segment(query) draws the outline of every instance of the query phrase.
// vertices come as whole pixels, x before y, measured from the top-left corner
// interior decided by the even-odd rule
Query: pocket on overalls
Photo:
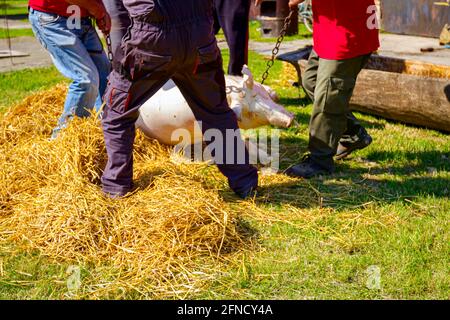
[[[219,48],[218,48],[216,40],[213,41],[213,42],[206,46],[198,49],[199,59],[199,64],[206,64],[217,61],[217,59],[219,55]]]
[[[356,79],[347,77],[330,77],[328,81],[327,91],[322,108],[322,112],[332,114],[344,114],[348,112],[349,104],[356,82]]]
[[[222,68],[220,52],[215,39],[214,41],[206,46],[198,48],[198,55],[196,64],[193,71],[194,74],[206,72],[220,68]]]
[[[108,81],[108,85],[103,98],[109,108],[120,114],[122,114],[129,110],[130,105],[131,101],[131,95],[130,91],[132,83],[125,77],[115,72],[112,72],[109,77]]]
[[[132,81],[136,81],[141,79],[147,76],[152,73],[156,72],[166,65],[172,61],[172,56],[166,55],[162,55],[151,52],[143,51],[134,47],[126,57],[124,63],[125,70],[127,71]]]

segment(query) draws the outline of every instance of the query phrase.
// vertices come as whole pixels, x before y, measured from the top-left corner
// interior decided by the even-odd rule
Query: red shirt
[[[373,20],[374,9],[374,0],[313,0],[314,30],[314,48],[320,58],[332,60],[339,60],[348,59],[371,53],[379,48],[379,34],[378,29],[373,27],[374,19]]]
[[[67,10],[72,5],[63,0],[29,0],[29,6],[35,10],[50,13],[56,14],[67,17],[71,16],[74,14],[73,10]],[[89,16],[88,12],[81,8],[81,17],[85,17]]]

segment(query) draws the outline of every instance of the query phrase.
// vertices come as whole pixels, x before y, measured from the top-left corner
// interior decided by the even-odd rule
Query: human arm
[[[110,33],[111,27],[111,19],[105,8],[104,3],[100,0],[64,0],[70,4],[76,5],[88,11],[90,15],[96,19],[97,25],[102,32],[106,35]]]

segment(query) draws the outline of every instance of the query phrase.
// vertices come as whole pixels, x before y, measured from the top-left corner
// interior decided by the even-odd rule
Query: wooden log
[[[446,66],[425,62],[419,61],[407,60],[396,58],[377,55],[372,55],[370,59],[365,68],[367,69],[374,70],[383,71],[393,73],[399,73],[419,76],[423,77],[440,78],[447,79],[450,83],[450,66]]]
[[[352,109],[404,122],[450,132],[450,84],[449,80],[438,78],[426,78],[412,75],[370,70],[363,70],[359,77],[351,103]]]
[[[415,61],[410,61],[374,55],[369,62],[367,68],[363,70],[359,76],[351,103],[351,109],[407,123],[444,131],[450,132],[450,66],[441,66]],[[303,72],[307,61],[303,60],[299,63]]]

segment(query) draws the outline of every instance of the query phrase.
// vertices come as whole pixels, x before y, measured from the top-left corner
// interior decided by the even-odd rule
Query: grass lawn
[[[17,16],[26,15],[28,11],[28,0],[5,0],[0,3],[0,11],[2,15],[4,15],[5,11],[8,16]]]
[[[250,39],[261,42],[275,42],[277,38],[275,37],[262,37],[261,34],[260,26],[260,22],[256,21],[251,21],[250,24]],[[290,36],[286,36],[284,40],[284,41],[288,41],[304,39],[307,38],[312,37],[312,35],[306,28],[304,24],[300,23],[299,24],[299,33],[296,35]]]
[[[20,71],[4,73],[0,73],[0,111],[3,110],[8,106],[39,90],[48,88],[66,79],[53,67],[48,68],[32,69],[27,69]]]
[[[28,22],[28,0],[5,0],[6,3],[0,2],[0,13],[3,19],[6,13],[9,19],[22,22]],[[30,28],[22,28],[18,29],[12,28],[9,29],[9,37],[13,38],[25,36],[34,36],[30,25]],[[7,39],[7,31],[4,24],[3,22],[0,28],[0,39]]]
[[[28,36],[34,36],[33,32],[31,28],[11,29],[8,30],[4,28],[0,28],[0,39],[4,39],[8,38],[8,31],[9,33],[9,37],[12,38]]]
[[[224,299],[448,299],[450,290],[449,264],[450,162],[450,138],[443,133],[404,125],[365,115],[358,115],[375,139],[373,145],[355,155],[347,161],[338,164],[337,172],[331,176],[284,185],[273,186],[274,191],[267,201],[256,201],[258,206],[279,217],[270,222],[244,216],[243,223],[255,232],[259,247],[242,255],[242,261],[217,276],[215,281],[189,298]],[[6,244],[0,252],[0,299],[52,299],[67,298],[68,264],[49,261],[38,253],[17,252],[13,244]],[[282,132],[282,169],[296,162],[306,150],[308,135],[307,127],[311,105],[296,88],[281,86],[282,65],[277,61],[268,83],[278,91],[282,104],[295,113],[298,125]],[[0,105],[8,105],[38,89],[50,86],[63,79],[51,68],[0,75]],[[260,56],[251,52],[250,66],[259,81],[266,62]],[[83,265],[81,271],[83,282],[88,282],[92,275],[102,271],[98,266]],[[305,203],[294,197],[300,191],[317,196],[317,203]],[[118,288],[117,295],[103,298],[141,298],[141,294],[133,293],[122,294]],[[224,52],[225,62],[229,58]]]
[[[256,21],[251,21],[250,24],[249,34],[249,38],[254,41],[261,42],[266,42],[275,43],[278,38],[272,37],[261,37],[260,22]],[[299,23],[299,31],[298,35],[290,36],[285,37],[284,41],[290,41],[303,39],[311,37],[312,35],[306,28],[303,24]],[[225,39],[224,34],[221,29],[217,37],[220,39]]]

